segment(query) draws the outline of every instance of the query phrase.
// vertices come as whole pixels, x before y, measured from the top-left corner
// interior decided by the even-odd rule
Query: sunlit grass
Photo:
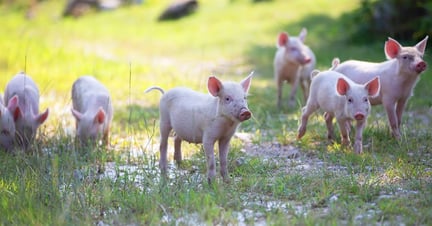
[[[339,134],[335,143],[328,142],[325,125],[321,112],[310,118],[306,135],[300,140],[296,139],[298,123],[303,102],[300,97],[296,108],[277,110],[272,65],[277,34],[282,30],[296,36],[302,27],[308,27],[307,44],[316,52],[318,69],[327,69],[333,57],[337,56],[344,60],[352,58],[375,61],[384,60],[383,41],[363,46],[352,45],[344,33],[344,28],[339,20],[340,16],[358,6],[358,1],[278,0],[256,3],[246,0],[201,1],[200,9],[194,14],[179,21],[159,23],[155,19],[169,1],[151,0],[139,5],[93,14],[77,19],[60,17],[63,1],[41,1],[33,20],[25,20],[23,8],[0,6],[2,30],[0,37],[0,93],[12,76],[23,69],[35,80],[41,90],[41,109],[50,108],[49,120],[41,127],[34,153],[28,155],[0,153],[0,224],[27,225],[88,225],[97,223],[158,225],[163,224],[251,224],[265,222],[270,225],[365,224],[428,224],[431,220],[431,147],[430,116],[432,79],[428,70],[423,74],[407,107],[408,112],[404,118],[402,141],[395,141],[389,133],[386,115],[381,107],[374,107],[364,134],[364,155],[353,154],[352,148],[341,147]],[[211,186],[206,183],[206,159],[201,146],[184,142],[183,147],[185,160],[179,167],[172,161],[173,140],[169,140],[170,178],[161,181],[158,167],[159,147],[158,103],[161,96],[159,92],[143,93],[150,86],[157,85],[166,90],[178,86],[185,86],[206,93],[206,83],[208,75],[215,75],[224,80],[239,81],[253,70],[255,74],[248,99],[253,118],[241,124],[239,131],[250,136],[250,145],[238,136],[232,139],[228,166],[232,182],[226,185],[219,179]],[[80,150],[74,146],[74,119],[71,114],[71,85],[80,75],[92,74],[107,86],[113,98],[115,111],[110,147]],[[299,157],[293,158],[258,155],[270,147],[277,152],[292,146],[300,152]],[[254,148],[257,155],[244,154],[246,148]],[[431,62],[427,49],[426,61]]]

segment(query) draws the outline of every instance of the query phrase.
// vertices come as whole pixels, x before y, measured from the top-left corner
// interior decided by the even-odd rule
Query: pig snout
[[[240,110],[239,119],[241,122],[246,120],[250,119],[251,115],[251,111],[250,113],[249,109],[245,108],[243,108]]]
[[[417,73],[420,73],[424,71],[425,69],[426,71],[427,64],[423,61],[421,61],[421,62],[417,64],[415,69]]]
[[[363,120],[365,117],[366,116],[362,113],[356,113],[354,116],[355,119],[359,121]]]
[[[303,61],[303,64],[307,64],[311,62],[311,58],[309,57],[305,57]]]

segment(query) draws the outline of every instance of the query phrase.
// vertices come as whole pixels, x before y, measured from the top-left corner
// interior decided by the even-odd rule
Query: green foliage
[[[389,37],[404,41],[419,40],[423,39],[426,35],[432,35],[432,2],[425,0],[361,0],[361,7],[345,15],[345,26],[351,37],[350,39],[357,42],[370,42],[376,40],[384,40]]]

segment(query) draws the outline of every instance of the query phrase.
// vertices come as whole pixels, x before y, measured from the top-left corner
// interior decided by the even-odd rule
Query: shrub
[[[362,42],[369,42],[377,39],[382,40],[391,37],[400,40],[419,40],[432,33],[432,2],[428,0],[380,0],[376,1],[370,0],[362,0],[359,8],[348,14],[344,15],[343,19],[350,37],[353,41]]]

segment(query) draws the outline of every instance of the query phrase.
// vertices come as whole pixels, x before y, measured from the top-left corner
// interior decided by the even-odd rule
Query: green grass
[[[432,82],[430,69],[423,73],[408,104],[402,127],[403,136],[400,142],[390,136],[383,107],[374,107],[364,134],[364,154],[354,154],[352,149],[328,143],[323,118],[318,114],[310,119],[307,133],[301,141],[295,139],[302,102],[300,96],[297,108],[277,110],[272,65],[277,34],[282,30],[296,36],[302,27],[308,27],[307,44],[316,52],[318,69],[327,69],[335,55],[344,60],[352,58],[374,61],[384,61],[383,40],[365,45],[352,45],[339,17],[359,6],[357,1],[294,0],[290,1],[277,0],[253,4],[248,0],[203,1],[197,13],[180,21],[159,23],[155,20],[168,1],[145,1],[143,5],[126,7],[115,11],[96,13],[77,19],[61,18],[62,2],[49,0],[40,2],[33,20],[24,19],[25,10],[18,5],[0,7],[0,93],[12,76],[22,70],[34,78],[41,91],[41,109],[50,108],[49,120],[42,126],[32,154],[11,154],[0,152],[0,225],[89,225],[101,222],[112,225],[170,225],[213,224],[324,225],[353,224],[357,225],[388,224],[427,225],[432,223],[432,179],[432,133],[430,129],[431,90]],[[236,137],[232,139],[228,165],[232,183],[223,183],[220,177],[211,185],[207,185],[205,159],[201,145],[183,144],[186,159],[181,166],[170,166],[168,180],[161,180],[158,167],[158,104],[160,92],[142,93],[147,87],[157,85],[167,89],[183,85],[206,93],[206,78],[212,74],[227,80],[238,81],[255,70],[248,103],[255,117],[241,125],[238,131],[252,135],[250,143]],[[108,87],[114,100],[115,112],[110,150],[98,148],[81,150],[74,147],[74,120],[71,114],[70,88],[74,80],[84,74],[93,74]],[[300,152],[297,158],[287,158],[283,148],[294,148]],[[431,62],[430,51],[427,47],[425,61]]]

